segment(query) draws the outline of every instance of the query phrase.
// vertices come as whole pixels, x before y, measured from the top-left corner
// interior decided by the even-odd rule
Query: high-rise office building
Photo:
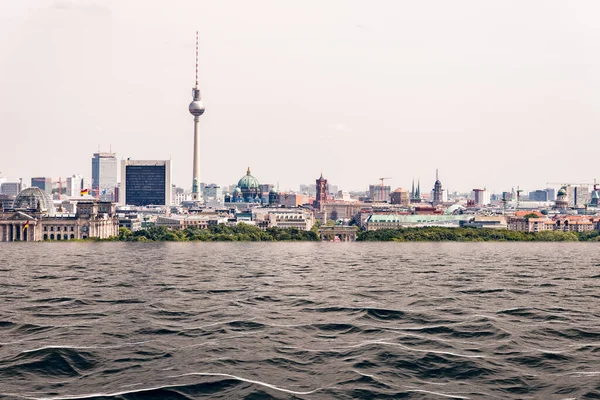
[[[119,192],[119,202],[123,204],[140,206],[155,205],[163,205],[170,206],[172,202],[171,169],[171,160],[122,160],[121,165],[121,184]]]
[[[70,197],[75,197],[80,196],[81,190],[84,189],[84,185],[83,178],[81,175],[72,175],[71,177],[67,177],[67,190],[66,195]]]
[[[588,186],[568,185],[566,187],[567,195],[567,199],[569,207],[578,208],[583,208],[589,203],[590,191]]]
[[[31,187],[35,187],[39,188],[47,193],[51,195],[52,193],[52,179],[47,177],[33,177],[35,178],[31,178]]]
[[[114,192],[117,185],[117,159],[115,153],[107,153],[99,152],[94,154],[92,160],[92,183],[91,194],[103,201],[115,201]]]

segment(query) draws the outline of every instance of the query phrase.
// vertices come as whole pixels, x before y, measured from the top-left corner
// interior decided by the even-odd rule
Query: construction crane
[[[380,195],[382,203],[383,202],[385,202],[384,195],[384,180],[389,179],[391,179],[391,177],[382,177],[377,179],[381,180],[381,191]]]
[[[570,185],[575,186],[588,186],[592,185],[594,186],[594,190],[598,190],[596,189],[598,185],[596,181],[596,179],[594,179],[594,183],[584,183],[564,182],[546,182],[547,185],[555,185],[566,186]]]
[[[520,189],[518,185],[517,187],[516,195],[517,197],[516,206],[516,210],[520,209],[519,208],[521,193],[524,191]]]

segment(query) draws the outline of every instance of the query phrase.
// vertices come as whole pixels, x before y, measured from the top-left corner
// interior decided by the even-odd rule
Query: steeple
[[[416,198],[415,197],[415,192],[414,177],[412,180],[411,198],[412,199]]]
[[[416,199],[420,199],[420,178],[418,181],[416,195]]]

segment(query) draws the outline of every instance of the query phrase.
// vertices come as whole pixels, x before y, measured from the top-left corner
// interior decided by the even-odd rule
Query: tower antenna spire
[[[195,67],[196,67],[195,71],[196,73],[195,77],[196,77],[195,83],[195,87],[198,88],[199,85],[198,80],[198,55],[199,51],[198,36],[198,31],[196,31],[196,57],[195,61],[196,61]]]

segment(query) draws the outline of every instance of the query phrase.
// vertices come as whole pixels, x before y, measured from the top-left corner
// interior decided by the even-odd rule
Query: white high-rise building
[[[483,206],[485,205],[489,205],[490,203],[490,192],[485,189],[473,189],[472,194],[472,201],[473,199],[475,205]]]
[[[71,177],[67,177],[67,191],[66,195],[70,197],[75,197],[80,196],[81,190],[84,189],[84,180],[82,176],[80,175],[72,175]]]

